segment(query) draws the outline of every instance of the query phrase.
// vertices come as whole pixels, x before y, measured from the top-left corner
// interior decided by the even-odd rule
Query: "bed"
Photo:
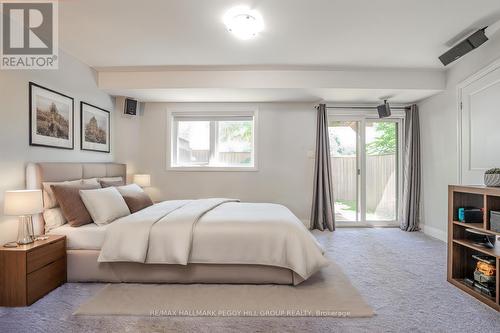
[[[67,240],[68,282],[125,282],[148,283],[229,283],[252,284],[288,284],[297,285],[314,274],[327,264],[322,248],[297,218],[284,206],[265,203],[241,203],[237,200],[212,198],[203,200],[172,200],[159,203],[104,226],[90,224],[75,228],[66,224],[51,230],[50,234],[66,235]],[[126,177],[126,165],[114,163],[30,163],[27,167],[27,188],[42,188],[42,183],[104,177]],[[44,231],[44,221],[41,215],[34,218],[34,232],[41,235]]]

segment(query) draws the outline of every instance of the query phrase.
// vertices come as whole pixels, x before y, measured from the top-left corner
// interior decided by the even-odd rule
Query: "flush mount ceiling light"
[[[245,40],[251,39],[257,36],[259,32],[263,31],[264,27],[262,16],[256,10],[252,10],[248,7],[244,6],[239,6],[231,9],[225,14],[223,20],[226,27],[228,31],[234,34],[237,38]]]

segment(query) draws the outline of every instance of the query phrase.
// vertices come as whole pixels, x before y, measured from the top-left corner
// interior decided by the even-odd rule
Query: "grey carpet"
[[[80,317],[71,315],[81,303],[88,299],[105,285],[99,284],[66,284],[28,308],[0,308],[0,332],[137,332],[191,332],[195,331],[208,332],[365,332],[500,332],[500,314],[446,283],[446,244],[419,233],[406,233],[396,229],[339,229],[332,233],[314,232],[327,249],[328,255],[336,261],[377,314],[371,318],[236,318],[198,317],[194,318],[150,317]]]

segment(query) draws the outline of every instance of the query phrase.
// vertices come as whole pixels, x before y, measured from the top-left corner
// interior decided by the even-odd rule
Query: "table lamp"
[[[135,174],[133,178],[133,182],[141,187],[150,187],[151,185],[151,178],[149,174]]]
[[[19,216],[19,223],[17,244],[28,244],[34,242],[34,236],[32,218],[33,215],[43,212],[43,207],[42,190],[18,190],[16,191],[6,191],[4,201],[4,214],[10,216]]]

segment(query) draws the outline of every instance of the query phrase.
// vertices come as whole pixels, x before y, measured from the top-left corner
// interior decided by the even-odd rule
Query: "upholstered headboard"
[[[56,182],[83,179],[91,178],[110,177],[122,177],[126,181],[126,165],[117,163],[52,163],[28,163],[26,170],[26,189],[42,189],[42,182]],[[43,215],[33,216],[34,230],[35,234],[44,234],[44,226]]]

